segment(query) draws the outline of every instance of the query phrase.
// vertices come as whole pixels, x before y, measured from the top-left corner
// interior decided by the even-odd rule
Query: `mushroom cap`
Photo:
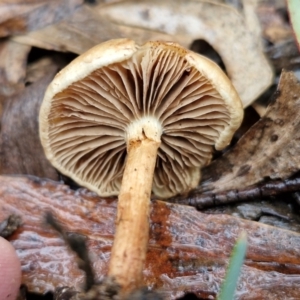
[[[57,169],[77,182],[102,196],[113,196],[119,193],[126,157],[128,143],[142,135],[161,142],[155,167],[152,192],[158,197],[165,198],[184,193],[197,186],[200,179],[200,168],[208,164],[212,157],[213,145],[218,151],[228,145],[235,131],[239,127],[243,117],[243,108],[238,95],[230,81],[220,68],[213,62],[202,56],[186,49],[175,43],[157,42],[148,42],[141,46],[136,45],[134,41],[126,39],[110,40],[97,46],[78,57],[58,73],[46,91],[40,112],[40,138],[47,157]]]

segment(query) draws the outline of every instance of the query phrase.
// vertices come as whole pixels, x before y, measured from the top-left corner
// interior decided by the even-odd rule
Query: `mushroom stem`
[[[155,165],[157,153],[160,143],[146,137],[138,140],[131,140],[128,144],[128,153],[119,196],[116,225],[116,232],[114,242],[112,249],[108,275],[114,277],[122,287],[122,294],[126,294],[140,286],[142,277],[142,272],[145,260],[147,249],[149,234],[149,221],[150,199]]]

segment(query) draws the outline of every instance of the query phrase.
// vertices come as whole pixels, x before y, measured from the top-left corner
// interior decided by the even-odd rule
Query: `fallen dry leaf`
[[[67,52],[72,52],[77,54],[81,54],[97,44],[112,39],[133,37],[137,43],[143,43],[149,40],[176,40],[176,38],[162,33],[139,28],[133,28],[121,25],[113,24],[104,18],[98,16],[95,12],[95,6],[83,5],[72,14],[62,21],[58,23],[40,30],[31,32],[25,35],[12,37],[15,41],[37,47],[52,50]]]
[[[283,291],[287,300],[298,296],[300,291],[300,277],[299,273],[300,259],[300,234],[225,215],[211,215],[203,214],[190,207],[165,203],[157,201],[152,204],[150,240],[144,276],[144,284],[159,291],[168,299],[175,299],[190,291],[201,297],[215,296],[224,277],[229,255],[236,239],[242,230],[247,231],[249,247],[237,291],[237,299],[282,299]],[[20,215],[24,224],[9,238],[16,249],[22,265],[23,281],[31,291],[42,293],[52,290],[59,286],[73,286],[77,289],[82,288],[83,274],[77,267],[74,254],[69,251],[64,241],[54,232],[43,224],[44,212],[51,210],[57,219],[66,229],[69,234],[79,234],[85,236],[97,279],[101,279],[106,273],[114,231],[114,223],[116,212],[116,201],[112,199],[102,199],[83,189],[74,192],[66,186],[49,180],[42,180],[36,177],[0,176],[0,222],[12,213]]]
[[[11,1],[8,0],[0,2],[0,37],[5,37],[9,35],[23,33],[41,28],[57,22],[75,11],[75,9],[83,3],[83,0],[63,0],[65,1],[55,0],[50,1],[44,0],[15,0]]]
[[[249,105],[272,83],[273,75],[271,68],[262,51],[257,27],[256,16],[253,12],[254,8],[248,3],[245,7],[248,18],[231,7],[207,1],[197,1],[173,2],[169,0],[145,1],[118,1],[104,5],[100,4],[91,6],[84,5],[70,16],[58,23],[40,30],[31,32],[25,35],[13,37],[15,41],[42,48],[60,51],[69,51],[80,54],[97,44],[107,40],[116,38],[129,37],[141,44],[148,40],[170,40],[178,42],[186,47],[190,46],[194,40],[203,39],[212,45],[222,58],[229,76],[240,95],[245,107]],[[128,11],[132,12],[128,19]]]
[[[51,165],[46,158],[39,140],[38,125],[39,108],[43,98],[46,88],[53,78],[59,67],[52,61],[52,65],[48,67],[47,74],[36,82],[23,89],[20,94],[6,98],[3,104],[3,112],[1,120],[0,145],[0,174],[29,174],[54,179],[58,178],[57,172]]]
[[[231,7],[208,1],[179,1],[175,2],[170,0],[140,1],[123,1],[97,7],[100,18],[106,19],[115,24],[137,27],[158,31],[174,36],[183,44],[191,44],[193,40],[203,39],[213,46],[222,58],[229,76],[237,90],[242,100],[245,107],[251,104],[272,82],[273,74],[269,64],[262,52],[260,44],[260,40],[256,33],[257,29],[251,28],[247,28],[246,23],[254,24],[254,13],[251,17],[246,18]],[[251,7],[247,5],[248,14],[251,12]],[[128,17],[128,11],[130,11],[130,17]]]
[[[285,179],[292,175],[300,169],[299,149],[300,133],[300,85],[296,78],[292,72],[283,72],[281,76],[276,95],[276,99],[269,106],[264,116],[246,132],[236,145],[221,157],[213,162],[202,171],[203,177],[200,189],[214,193],[218,191],[236,189],[246,187],[261,181],[267,178],[276,179]]]

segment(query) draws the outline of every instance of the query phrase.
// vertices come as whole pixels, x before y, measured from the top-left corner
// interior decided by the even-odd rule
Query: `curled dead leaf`
[[[243,188],[264,180],[265,178],[278,179],[278,178],[285,179],[292,175],[300,169],[299,149],[300,131],[300,84],[292,72],[283,72],[281,76],[276,95],[276,99],[269,106],[263,118],[251,127],[235,146],[226,153],[203,170],[203,181],[200,188],[204,191],[209,191],[213,193],[218,191]]]
[[[43,48],[61,51],[69,51],[80,54],[97,44],[106,40],[125,37],[134,39],[140,45],[149,40],[171,40],[177,42],[186,47],[190,46],[194,40],[205,39],[220,54],[226,67],[227,72],[242,99],[244,107],[250,105],[272,83],[273,73],[271,68],[262,51],[261,47],[258,24],[254,10],[256,5],[245,4],[246,15],[239,12],[230,6],[208,1],[180,1],[175,3],[169,0],[162,1],[158,0],[152,1],[145,0],[141,1],[118,1],[104,5],[100,3],[91,7],[83,5],[72,14],[57,24],[20,36],[15,36],[14,41]],[[128,11],[132,12],[128,19]]]
[[[38,1],[24,0],[26,1],[1,1],[0,6],[0,37],[5,37],[9,35],[22,33],[42,28],[51,24],[58,22],[66,16],[74,12],[75,9],[83,3],[83,0],[69,0],[65,1],[55,0],[50,2],[46,0]]]
[[[183,44],[191,44],[193,40],[202,39],[206,40],[220,54],[226,67],[227,72],[242,100],[245,107],[249,105],[272,83],[273,73],[271,68],[261,49],[260,40],[254,28],[248,28],[247,25],[254,24],[255,15],[249,4],[246,7],[251,17],[246,18],[231,6],[223,5],[209,1],[179,1],[175,2],[170,0],[138,1],[131,1],[124,1],[98,7],[98,13],[101,18],[105,18],[113,24],[123,25],[157,31],[174,36]],[[129,19],[127,11],[131,11]]]
[[[132,37],[137,43],[142,44],[149,40],[156,40],[177,41],[176,37],[170,35],[141,28],[134,28],[109,22],[106,18],[99,17],[99,15],[94,11],[96,6],[90,7],[87,5],[83,5],[72,14],[68,16],[62,21],[42,29],[27,33],[26,35],[21,35],[13,37],[14,40],[22,43],[46,49],[67,52],[72,52],[77,54],[81,54],[97,44],[112,39]]]
[[[58,179],[58,175],[56,171],[50,164],[46,158],[39,140],[38,127],[38,113],[41,102],[47,86],[53,78],[59,67],[53,60],[52,63],[47,69],[47,74],[45,74],[34,83],[23,89],[21,93],[7,98],[3,102],[3,111],[1,121],[0,144],[0,174],[29,174],[54,179]],[[40,66],[44,69],[44,64]]]

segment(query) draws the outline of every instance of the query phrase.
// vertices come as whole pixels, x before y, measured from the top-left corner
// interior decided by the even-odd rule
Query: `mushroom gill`
[[[72,178],[103,196],[117,195],[120,189],[127,147],[136,123],[142,124],[141,132],[149,138],[160,138],[161,142],[156,163],[152,190],[158,196],[164,198],[186,192],[198,184],[200,177],[200,168],[211,160],[212,149],[224,128],[229,125],[231,117],[226,104],[212,82],[194,66],[190,64],[186,57],[187,51],[173,43],[149,42],[142,46],[129,58],[123,61],[110,64],[94,71],[84,78],[73,83],[53,97],[52,104],[48,118],[50,148],[63,173],[72,174]],[[147,121],[155,120],[155,130],[147,130]]]

